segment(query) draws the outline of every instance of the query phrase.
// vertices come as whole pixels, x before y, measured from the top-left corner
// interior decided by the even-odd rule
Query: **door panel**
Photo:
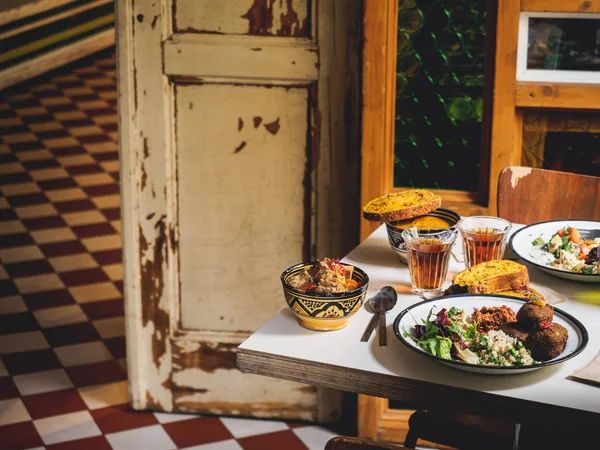
[[[174,77],[190,79],[230,82],[235,80],[247,85],[250,81],[262,84],[275,82],[280,83],[309,84],[317,78],[319,73],[318,52],[317,46],[307,40],[297,41],[275,38],[273,44],[267,45],[272,39],[243,36],[216,36],[183,34],[185,35],[175,35],[164,44],[164,58],[165,72]]]
[[[242,374],[236,370],[230,370],[221,368],[210,371],[197,368],[188,368],[174,373],[173,377],[174,409],[180,411],[198,412],[200,404],[202,411],[212,414],[246,415],[256,417],[274,417],[314,421],[319,415],[319,399],[314,388],[297,383],[291,383],[283,380],[273,379],[265,380],[264,376]],[[328,420],[335,420],[340,416],[338,411]],[[206,360],[206,352],[201,357]],[[183,360],[186,364],[190,365],[188,361]]]
[[[309,15],[309,0],[288,0],[284,1],[266,0],[229,0],[225,1],[205,0],[177,0],[174,5],[175,11],[175,30],[180,31],[203,33],[234,34],[244,34],[305,37],[310,34]]]
[[[257,329],[279,311],[284,304],[278,275],[287,267],[303,258],[305,203],[306,190],[303,184],[306,171],[307,89],[274,87],[266,92],[264,87],[206,84],[176,88],[176,105],[180,248],[181,304],[181,324],[184,329],[233,331]],[[227,98],[227,108],[218,107]]]
[[[314,256],[332,256],[331,249],[351,250],[344,242],[342,211],[355,211],[349,187],[357,186],[357,141],[353,139],[359,122],[355,100],[359,93],[357,53],[350,57],[334,49],[354,46],[360,30],[360,0],[285,1],[183,1],[159,0],[152,2],[125,0],[118,2],[119,112],[128,365],[131,403],[134,408],[333,421],[340,417],[340,393],[241,373],[236,369],[236,346],[284,305],[278,274],[289,265]],[[301,24],[312,24],[310,32],[289,27],[292,6]],[[319,10],[319,31],[326,41],[301,36],[316,36],[316,22],[305,18]],[[272,24],[264,28],[255,25],[266,17]],[[331,57],[321,61],[320,48]]]

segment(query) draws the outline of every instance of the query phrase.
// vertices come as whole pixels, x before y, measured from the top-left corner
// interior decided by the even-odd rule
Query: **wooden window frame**
[[[600,84],[600,72],[595,71],[552,70],[532,69],[527,68],[528,52],[529,19],[542,18],[592,19],[600,19],[600,13],[576,13],[525,11],[521,10],[519,20],[519,30],[517,44],[517,83],[528,81],[538,83],[542,82],[572,84]]]
[[[361,193],[361,205],[366,204],[369,200],[388,193],[402,191],[409,187],[394,187],[394,139],[396,83],[396,64],[398,0],[365,1],[363,63],[363,91]],[[481,156],[480,185],[479,193],[458,190],[428,189],[441,195],[444,206],[464,213],[475,214],[484,213],[487,197],[488,145],[492,122],[484,120]],[[491,80],[488,87],[484,87],[484,117],[491,117]],[[379,224],[361,219],[361,241],[370,235]],[[486,59],[493,55],[494,36],[490,36],[486,41]],[[486,62],[486,80],[493,74],[493,65]],[[495,20],[494,13],[487,20]]]
[[[497,44],[496,53],[495,85],[503,87],[497,90],[494,98],[490,157],[489,214],[497,214],[497,183],[500,173],[506,166],[521,165],[522,151],[523,117],[526,108],[576,109],[581,110],[600,109],[600,84],[586,84],[516,81],[518,40],[514,38],[518,33],[521,12],[594,13],[600,12],[600,0],[499,0],[499,10],[502,14],[498,19],[496,33]]]
[[[394,135],[396,64],[398,0],[365,1],[364,22],[363,69],[362,159],[361,164],[361,206],[371,199],[389,192],[393,185]],[[361,218],[360,237],[362,242],[376,227],[376,223],[369,222]]]
[[[497,0],[497,10],[502,12],[501,16],[489,18],[496,21],[495,35],[490,40],[496,44],[486,50],[486,54],[494,52],[494,64],[486,64],[486,78],[493,80],[493,85],[503,88],[484,90],[484,117],[491,117],[491,123],[484,123],[484,136],[490,133],[489,148],[482,147],[480,192],[473,192],[430,189],[440,194],[444,205],[457,210],[462,214],[496,213],[497,181],[502,168],[512,165],[520,165],[524,108],[597,109],[600,104],[600,85],[544,82],[516,81],[517,59],[517,39],[521,12],[600,13],[600,0]],[[361,199],[362,206],[373,198],[406,188],[393,187],[393,177],[395,100],[397,20],[398,11],[397,0],[384,0],[375,2],[365,2],[363,64],[363,89]],[[361,219],[361,240],[365,239],[379,224]]]

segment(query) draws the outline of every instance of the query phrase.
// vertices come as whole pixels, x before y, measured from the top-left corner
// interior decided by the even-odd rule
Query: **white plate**
[[[400,312],[394,321],[393,328],[395,334],[400,341],[410,349],[425,356],[433,359],[445,365],[466,371],[484,374],[503,375],[522,373],[561,363],[579,354],[586,346],[588,342],[588,334],[583,324],[569,314],[555,307],[553,321],[565,327],[568,332],[568,340],[562,353],[552,360],[528,366],[496,366],[471,364],[460,361],[448,360],[438,357],[423,350],[411,339],[403,336],[403,329],[409,332],[414,332],[415,319],[418,324],[422,324],[421,319],[426,319],[431,307],[435,306],[432,317],[440,310],[444,308],[449,309],[454,306],[464,310],[467,316],[471,315],[474,308],[507,306],[517,312],[526,300],[514,297],[486,294],[473,294],[469,295],[453,295],[421,302],[413,305]]]
[[[557,221],[551,221],[534,224],[524,227],[514,232],[509,241],[509,245],[512,251],[521,259],[538,267],[543,271],[555,276],[566,279],[576,281],[596,283],[600,283],[600,275],[594,274],[589,274],[575,273],[550,267],[550,263],[555,260],[554,256],[550,253],[542,250],[542,246],[534,246],[532,243],[534,239],[541,236],[544,242],[548,242],[558,230],[567,226],[583,229],[600,230],[600,222],[596,221],[574,220],[561,220]]]

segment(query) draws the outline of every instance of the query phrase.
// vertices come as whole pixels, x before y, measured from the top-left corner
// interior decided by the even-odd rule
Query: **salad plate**
[[[571,315],[555,307],[552,322],[563,326],[569,334],[563,350],[558,356],[547,361],[541,362],[535,361],[530,365],[496,365],[466,362],[452,355],[437,351],[433,348],[426,350],[430,345],[417,342],[417,325],[425,325],[429,322],[436,323],[436,315],[445,309],[447,315],[453,308],[464,311],[465,316],[469,318],[476,308],[480,310],[484,307],[499,307],[506,306],[516,313],[528,301],[520,298],[491,294],[465,294],[463,295],[451,295],[437,298],[417,303],[401,311],[393,323],[393,330],[400,342],[413,351],[447,366],[465,371],[483,374],[502,375],[517,374],[527,372],[562,363],[574,357],[583,351],[588,342],[588,334],[583,324]]]
[[[568,233],[561,237],[556,237],[558,230],[568,230],[572,228],[579,230],[591,230],[600,232],[600,222],[583,220],[557,220],[538,223],[526,226],[514,232],[509,241],[510,249],[522,260],[527,262],[552,275],[565,279],[583,282],[600,283],[599,263],[597,259],[600,249],[594,251],[592,247],[600,247],[600,238],[597,242],[585,246],[588,251],[593,250],[594,262],[584,265],[586,259],[578,259],[582,246],[572,243]],[[582,231],[582,237],[585,238],[585,232]]]

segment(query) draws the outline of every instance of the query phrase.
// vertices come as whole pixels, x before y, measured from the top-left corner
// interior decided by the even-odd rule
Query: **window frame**
[[[572,13],[554,12],[520,11],[517,45],[517,57],[516,78],[517,82],[543,82],[573,84],[600,84],[600,71],[547,70],[545,69],[528,69],[527,65],[529,30],[529,19],[534,18],[568,18],[588,20],[600,20],[600,13]]]
[[[397,192],[411,188],[394,186],[394,142],[396,87],[396,64],[398,0],[365,1],[363,61],[363,98],[361,188],[361,206],[372,199],[391,192]],[[479,179],[480,187],[478,192],[442,189],[427,189],[440,195],[444,206],[465,214],[483,214],[486,210],[489,186],[489,152],[491,133],[492,93],[494,67],[495,37],[493,32],[486,36],[485,84],[483,94],[484,102],[484,119],[482,123],[482,142]],[[361,241],[368,237],[380,224],[368,221],[361,217],[360,235]],[[487,0],[488,19],[487,30],[493,30],[496,19],[496,0]]]

